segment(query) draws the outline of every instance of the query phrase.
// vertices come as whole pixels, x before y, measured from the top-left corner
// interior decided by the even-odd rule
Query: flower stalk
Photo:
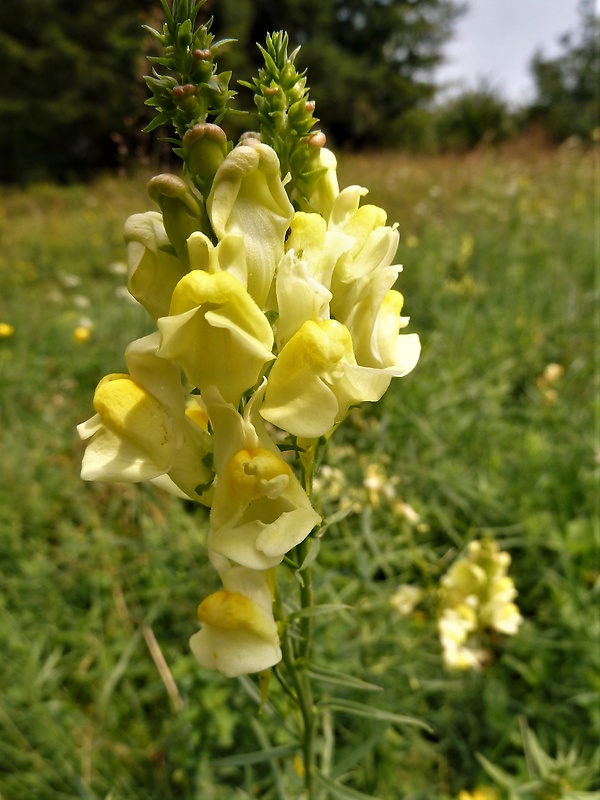
[[[155,332],[129,345],[126,352],[127,371],[102,378],[94,396],[94,415],[78,427],[87,444],[82,471],[83,479],[138,482],[145,480],[208,509],[207,555],[223,586],[202,600],[197,609],[199,628],[190,638],[191,651],[200,665],[231,677],[258,673],[264,704],[271,667],[294,703],[299,721],[298,742],[306,800],[316,800],[320,790],[315,751],[319,718],[311,684],[314,612],[313,562],[319,552],[321,517],[313,505],[313,480],[329,438],[354,406],[379,400],[393,379],[409,373],[419,360],[419,336],[400,332],[409,322],[401,313],[404,298],[393,287],[402,267],[393,264],[399,235],[380,207],[361,203],[367,189],[354,186],[339,190],[335,157],[318,131],[304,73],[297,71],[285,32],[271,34],[261,51],[266,64],[252,84],[261,128],[231,143],[219,123],[228,111],[230,73],[218,72],[215,55],[228,40],[214,42],[209,23],[195,26],[203,1],[162,0],[166,20],[162,32],[148,29],[164,49],[147,81],[157,115],[147,130],[173,124],[175,152],[183,158],[183,175],[158,175],[149,182],[149,193],[159,209],[131,216],[125,227],[129,266],[128,290],[149,313]],[[300,597],[289,617],[276,578],[282,564],[293,570]]]

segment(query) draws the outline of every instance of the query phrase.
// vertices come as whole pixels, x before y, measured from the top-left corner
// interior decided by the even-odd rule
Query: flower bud
[[[223,129],[214,124],[208,123],[194,125],[183,137],[183,147],[184,159],[192,177],[193,182],[200,190],[204,196],[208,196],[215,175],[219,167],[226,157],[228,149],[227,137]]]
[[[152,178],[148,185],[149,196],[160,206],[167,235],[179,258],[187,269],[189,265],[186,242],[191,233],[200,229],[203,211],[199,201],[188,184],[183,179],[171,174],[161,174]]]
[[[151,317],[155,319],[168,313],[173,288],[187,271],[180,260],[165,250],[169,244],[161,213],[154,211],[131,215],[125,223],[124,235],[127,246],[128,272],[128,288],[131,295],[146,308]]]
[[[214,232],[220,240],[231,233],[243,236],[248,272],[247,290],[262,310],[267,299],[276,268],[283,254],[285,233],[293,217],[294,212],[281,179],[279,159],[273,149],[253,139],[247,139],[232,150],[218,170],[207,203],[207,207]]]

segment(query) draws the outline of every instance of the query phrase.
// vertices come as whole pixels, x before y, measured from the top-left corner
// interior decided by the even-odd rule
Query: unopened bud
[[[306,138],[306,144],[310,147],[317,149],[324,147],[326,143],[326,137],[324,133],[318,130]]]
[[[185,266],[189,269],[189,261],[186,242],[191,233],[200,229],[203,210],[199,201],[188,184],[181,178],[172,174],[161,174],[152,178],[148,185],[148,195],[160,206],[163,216],[163,221],[167,235],[179,258]]]
[[[185,85],[178,85],[174,87],[172,91],[173,95],[176,99],[182,99],[196,94],[197,88],[194,84],[189,83]]]
[[[198,60],[203,60],[207,61],[212,59],[212,52],[208,49],[195,49],[192,53],[193,57]]]
[[[269,96],[273,96],[277,95],[280,91],[280,87],[276,86],[272,87],[265,87],[263,90],[264,95]]]
[[[226,157],[228,150],[227,136],[220,126],[210,123],[200,123],[187,131],[182,140],[185,162],[192,176],[194,183],[200,190],[205,197],[209,194],[213,179],[217,170]]]
[[[297,72],[293,64],[288,62],[283,67],[280,72],[280,81],[282,84],[287,83],[291,81],[297,77]]]
[[[180,44],[185,47],[190,45],[192,40],[192,22],[189,18],[184,20],[178,28],[177,33],[177,39]]]
[[[254,140],[260,142],[262,141],[261,135],[259,132],[251,131],[243,132],[239,138],[239,143],[246,143],[251,140]]]
[[[314,101],[306,101],[305,106],[306,112],[310,114],[311,114],[315,111],[316,105]]]

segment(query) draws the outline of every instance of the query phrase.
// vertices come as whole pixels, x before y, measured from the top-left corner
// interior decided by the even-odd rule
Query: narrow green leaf
[[[232,44],[237,43],[238,40],[234,38],[227,38],[216,41],[211,48],[213,54],[223,47]]]
[[[373,795],[369,795],[350,788],[327,777],[317,772],[316,777],[318,781],[323,787],[327,789],[331,797],[341,800],[381,800]]]
[[[238,767],[247,766],[262,763],[277,758],[290,755],[298,749],[296,744],[286,744],[248,753],[236,754],[211,761],[211,766],[215,768]]]
[[[344,610],[348,610],[352,608],[350,605],[344,604],[321,604],[295,612],[290,617],[290,619],[295,619],[309,617],[314,617],[337,612]]]
[[[246,692],[255,702],[258,708],[261,706],[262,699],[260,690],[248,675],[243,675],[238,677],[238,681]],[[271,718],[281,727],[291,732],[289,721],[282,716],[271,702],[267,699],[263,704],[261,713]]]
[[[429,725],[420,719],[411,716],[394,713],[358,702],[339,698],[332,698],[320,701],[317,705],[319,707],[363,717],[369,718],[375,720],[401,725],[409,725],[419,727],[429,732],[433,732]]]
[[[300,572],[306,569],[315,561],[318,556],[320,549],[321,542],[319,538],[314,538],[309,541],[308,550],[304,559],[302,563],[299,568]]]
[[[274,789],[276,790],[279,800],[291,800],[287,794],[284,783],[283,774],[278,761],[276,758],[271,758],[269,763],[274,779]],[[259,743],[263,751],[272,749],[271,743],[263,727],[260,723],[257,718],[251,718],[251,725],[257,737]]]
[[[340,521],[344,519],[352,513],[352,507],[347,507],[337,511],[333,514],[326,518],[318,533],[319,537],[330,527]]]
[[[475,756],[487,774],[497,783],[503,788],[509,790],[513,790],[517,785],[514,778],[509,775],[501,769],[490,762],[489,760],[479,753],[476,753]]]
[[[310,677],[318,681],[363,691],[377,692],[382,691],[382,687],[362,680],[354,676],[339,672],[315,665],[311,665],[307,672]]]
[[[169,6],[165,0],[161,0],[161,5],[162,5],[168,27],[171,28],[175,26],[175,21],[172,14]]]
[[[144,128],[143,127],[143,132],[150,132],[160,127],[168,122],[170,118],[166,115],[162,114],[158,116]]]
[[[368,738],[361,741],[361,743],[345,750],[342,758],[336,762],[331,771],[331,778],[340,780],[342,776],[351,770],[367,756],[385,735],[388,729],[389,725],[378,725]]]

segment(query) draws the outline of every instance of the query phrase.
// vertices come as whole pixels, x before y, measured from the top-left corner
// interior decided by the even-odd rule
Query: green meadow
[[[333,438],[318,480],[318,505],[335,520],[324,536],[314,576],[318,602],[348,607],[316,618],[315,660],[383,689],[365,694],[361,686],[320,684],[323,700],[334,697],[319,747],[330,761],[330,774],[349,788],[335,797],[389,800],[456,800],[546,800],[600,797],[598,441],[594,439],[594,402],[597,392],[593,154],[565,146],[557,152],[510,154],[480,151],[467,157],[421,158],[382,154],[340,157],[340,183],[369,186],[369,200],[384,207],[401,232],[399,288],[423,349],[416,371],[394,382],[380,403],[355,410]],[[287,734],[280,687],[272,680],[268,703],[259,714],[255,680],[232,680],[200,669],[188,650],[198,602],[218,585],[206,556],[207,513],[147,485],[85,484],[78,476],[83,449],[74,427],[92,415],[92,393],[102,375],[124,371],[124,346],[152,329],[146,313],[127,298],[123,223],[128,214],[152,208],[141,176],[99,178],[88,186],[0,187],[0,461],[0,800],[297,800],[293,762],[288,753],[270,763],[244,756],[271,747],[286,753]],[[471,540],[487,537],[509,552],[523,623],[517,635],[489,637],[487,666],[476,672],[447,670],[435,626],[439,580]],[[423,589],[422,601],[406,616],[390,600],[403,583]],[[387,720],[379,710],[419,718],[427,727]],[[375,709],[372,717],[351,713],[359,701]]]

